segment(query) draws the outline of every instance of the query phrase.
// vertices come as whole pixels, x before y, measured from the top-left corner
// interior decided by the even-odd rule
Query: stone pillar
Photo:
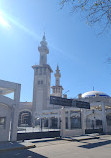
[[[71,129],[71,120],[70,115],[70,111],[68,111],[68,129]]]
[[[60,117],[58,115],[58,120],[57,127],[59,130],[60,126]]]
[[[21,85],[20,84],[16,84],[16,88],[14,92],[14,97],[15,105],[13,105],[12,114],[11,126],[11,130],[10,141],[16,141],[17,139],[17,134],[18,120],[19,113],[18,113],[20,98],[20,93]]]
[[[63,137],[65,136],[65,131],[66,127],[64,126],[66,126],[65,115],[65,108],[63,106],[61,109],[61,125],[60,136]]]
[[[40,129],[42,132],[42,118],[40,118]]]
[[[51,127],[51,118],[49,116],[48,121],[48,129],[52,128]]]
[[[103,132],[106,133],[107,129],[106,114],[105,111],[105,106],[104,102],[101,103],[102,111],[102,120],[103,128]]]
[[[85,134],[86,124],[86,109],[81,109],[81,122],[82,134]]]

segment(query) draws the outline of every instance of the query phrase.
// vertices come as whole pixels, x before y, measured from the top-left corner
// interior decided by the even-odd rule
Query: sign
[[[74,100],[72,102],[72,106],[77,108],[81,108],[90,109],[90,104],[91,103],[82,101]]]
[[[62,98],[63,97],[50,96],[50,104],[58,105],[67,106],[71,106],[72,104],[72,99]]]
[[[73,107],[77,108],[81,108],[90,109],[90,103],[82,101],[80,101],[72,99],[62,98],[63,97],[50,96],[50,104],[58,105],[65,106]]]

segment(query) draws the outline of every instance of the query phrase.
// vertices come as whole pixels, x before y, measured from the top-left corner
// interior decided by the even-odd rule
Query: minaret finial
[[[43,40],[44,42],[46,40],[45,33],[44,31]]]
[[[59,67],[57,63],[57,70],[59,70]]]
[[[43,46],[47,47],[46,37],[45,36],[45,31],[44,33],[41,43],[40,41],[41,46]]]

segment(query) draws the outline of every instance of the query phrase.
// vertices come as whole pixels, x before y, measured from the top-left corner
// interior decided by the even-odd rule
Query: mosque
[[[50,96],[56,96],[60,97],[67,98],[66,94],[63,95],[63,88],[60,82],[61,75],[60,70],[58,64],[55,73],[55,85],[51,87],[51,74],[53,71],[50,65],[47,64],[47,56],[49,52],[45,36],[44,34],[42,41],[40,42],[40,46],[38,46],[38,50],[40,54],[40,60],[39,65],[33,65],[32,68],[34,71],[33,94],[32,102],[20,102],[20,89],[21,85],[19,84],[0,80],[0,127],[1,133],[7,132],[6,133],[3,139],[2,134],[0,134],[0,140],[10,140],[16,140],[16,134],[14,135],[17,131],[17,126],[22,127],[29,127],[33,126],[34,127],[38,126],[50,129],[60,129],[61,123],[61,106],[57,105],[50,104]],[[91,91],[83,94],[78,94],[78,98],[74,98],[74,100],[89,102],[90,104],[90,109],[82,110],[84,114],[84,118],[80,108],[69,107],[65,107],[65,128],[69,130],[80,129],[84,120],[84,130],[87,131],[95,130],[104,132],[105,133],[111,133],[111,97],[105,93],[98,91]],[[12,100],[5,96],[5,95],[10,93],[14,90],[14,100]],[[12,132],[9,135],[10,127]],[[50,93],[52,88],[52,94]]]

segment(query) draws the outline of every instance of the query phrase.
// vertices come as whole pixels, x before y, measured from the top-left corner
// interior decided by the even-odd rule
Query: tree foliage
[[[61,3],[60,4],[62,9],[67,3],[71,4],[72,8],[72,12],[80,10],[80,12],[81,10],[83,14],[84,12],[88,23],[92,25],[93,24],[100,22],[101,22],[102,26],[104,29],[109,25],[111,25],[111,0],[61,0]]]

